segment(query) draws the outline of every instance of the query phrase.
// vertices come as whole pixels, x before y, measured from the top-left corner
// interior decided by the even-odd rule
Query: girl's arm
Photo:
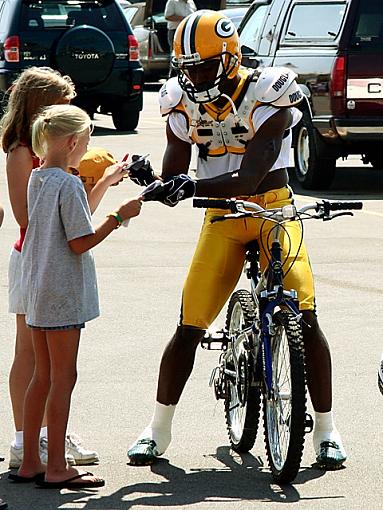
[[[20,227],[26,228],[28,224],[27,195],[28,180],[33,167],[33,162],[31,154],[28,148],[23,146],[19,146],[7,154],[6,167],[9,196],[13,213],[16,220]]]
[[[89,250],[101,242],[115,229],[119,226],[120,222],[113,216],[108,216],[96,229],[95,233],[84,236],[68,241],[69,247],[75,254],[79,255]],[[142,203],[141,198],[136,199],[132,199],[122,204],[116,212],[120,216],[122,221],[137,216],[140,212]]]

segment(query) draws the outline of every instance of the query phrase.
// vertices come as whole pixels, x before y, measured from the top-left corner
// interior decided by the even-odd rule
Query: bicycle
[[[258,261],[259,247],[253,242],[248,247],[245,264],[246,274],[250,281],[250,290],[235,290],[229,299],[225,329],[215,334],[207,334],[201,343],[204,348],[213,349],[218,347],[221,351],[218,366],[213,369],[209,385],[214,386],[216,398],[224,400],[226,423],[232,449],[237,452],[247,452],[254,446],[260,417],[261,399],[263,403],[263,421],[267,456],[272,475],[278,483],[287,483],[292,481],[298,473],[303,452],[305,434],[313,429],[313,421],[306,411],[306,386],[304,348],[300,314],[298,306],[297,292],[293,289],[285,289],[283,279],[289,268],[285,269],[280,238],[284,223],[297,220],[301,222],[305,219],[320,219],[327,221],[341,215],[353,215],[349,210],[362,208],[362,202],[332,202],[325,200],[304,206],[299,210],[292,204],[276,209],[264,209],[256,203],[233,199],[193,199],[193,207],[216,208],[230,211],[230,213],[212,218],[211,222],[241,219],[247,217],[258,218],[274,222],[275,226],[271,230],[271,250],[266,269],[261,272]]]

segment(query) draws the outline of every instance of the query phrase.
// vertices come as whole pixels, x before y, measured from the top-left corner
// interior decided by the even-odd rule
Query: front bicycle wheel
[[[226,385],[225,412],[226,421],[231,447],[238,452],[248,452],[254,445],[257,433],[260,411],[260,388],[254,385],[252,378],[254,358],[248,348],[246,335],[240,334],[247,328],[251,327],[257,312],[255,304],[251,293],[245,290],[240,290],[233,293],[229,302],[226,320],[226,328],[231,339],[225,358]]]
[[[273,316],[274,328],[274,333],[271,338],[272,388],[268,395],[265,391],[263,401],[265,438],[268,461],[274,479],[280,483],[287,483],[292,481],[297,475],[302,457],[305,435],[306,407],[305,364],[304,355],[304,348],[301,325],[295,316],[290,312],[279,311]]]

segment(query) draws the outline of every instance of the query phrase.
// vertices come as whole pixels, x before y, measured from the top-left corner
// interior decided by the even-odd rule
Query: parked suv
[[[250,67],[283,66],[291,68],[299,75],[298,80],[307,95],[302,107],[304,117],[295,130],[293,139],[296,175],[303,187],[310,189],[329,188],[335,173],[336,159],[351,154],[361,154],[364,163],[370,162],[375,168],[383,168],[383,153],[381,149],[383,138],[383,10],[381,1],[373,0],[255,0],[239,27],[240,37],[244,56],[243,64]]]
[[[115,127],[121,130],[133,130],[137,126],[142,105],[143,70],[139,60],[137,41],[118,3],[113,0],[54,0],[34,1],[26,0],[0,1],[0,93],[4,95],[16,77],[26,68],[32,66],[49,66],[71,77],[76,87],[77,96],[73,102],[89,112],[111,113]]]

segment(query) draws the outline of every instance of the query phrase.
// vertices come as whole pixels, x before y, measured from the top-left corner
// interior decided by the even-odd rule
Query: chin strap
[[[242,125],[247,129],[249,129],[245,122],[242,120],[240,118],[234,102],[231,97],[225,94],[221,94],[221,97],[223,97],[227,99],[231,106],[233,111],[236,127],[238,127],[241,125]]]

